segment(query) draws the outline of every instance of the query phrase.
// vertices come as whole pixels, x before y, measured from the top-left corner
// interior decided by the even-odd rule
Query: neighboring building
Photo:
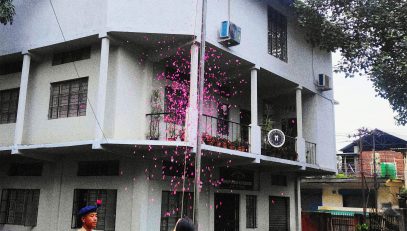
[[[344,153],[337,154],[338,164],[338,175],[335,177],[309,178],[302,180],[302,210],[307,211],[326,210],[335,211],[363,212],[363,206],[362,193],[364,188],[366,198],[365,203],[368,211],[375,206],[375,184],[374,180],[375,166],[376,161],[377,187],[377,206],[379,210],[385,209],[390,207],[394,208],[398,208],[398,199],[397,195],[404,184],[406,171],[405,158],[405,149],[407,145],[407,141],[397,136],[375,129],[372,134],[362,136],[362,150],[360,153],[360,138],[340,150]],[[366,183],[362,186],[362,179]]]
[[[181,213],[192,216],[192,181],[193,155],[183,155],[194,150],[194,140],[197,136],[196,85],[198,73],[197,66],[201,10],[198,2],[187,0],[165,1],[161,0],[131,1],[88,0],[78,1],[29,1],[15,0],[16,14],[13,24],[0,27],[0,190],[0,230],[73,230],[78,227],[77,214],[79,208],[100,198],[103,202],[99,214],[98,230],[171,230]],[[206,96],[204,117],[203,180],[200,208],[200,230],[300,230],[300,177],[335,172],[334,102],[332,91],[321,91],[315,84],[319,74],[332,75],[331,54],[311,47],[283,1],[231,1],[229,10],[227,1],[208,1],[207,30],[207,84],[215,87]],[[229,17],[242,29],[240,46],[226,47],[219,43],[218,26]],[[288,135],[283,148],[277,149],[267,144],[266,134],[271,127],[281,129]],[[189,175],[184,182],[181,177],[185,168]],[[182,194],[183,183],[187,192]]]

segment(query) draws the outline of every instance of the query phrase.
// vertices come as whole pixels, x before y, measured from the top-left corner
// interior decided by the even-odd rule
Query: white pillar
[[[257,85],[258,79],[258,74],[259,68],[255,66],[255,67],[251,68],[251,115],[250,136],[250,152],[253,153],[257,154],[261,154],[261,129],[259,125],[258,127],[258,89]]]
[[[297,231],[301,231],[302,229],[302,219],[301,221],[302,216],[301,197],[301,178],[297,176],[295,179],[295,190],[296,188],[295,195],[296,213],[296,229]]]
[[[306,162],[305,149],[305,141],[303,137],[303,130],[302,111],[302,88],[303,87],[299,86],[296,89],[296,108],[297,128],[297,146],[298,160],[301,162]]]
[[[102,35],[98,36],[101,38],[101,51],[100,62],[99,73],[98,86],[97,99],[96,97],[97,102],[95,116],[96,119],[95,124],[95,141],[93,145],[93,149],[100,149],[102,140],[105,138],[104,129],[105,108],[106,106],[106,97],[107,81],[108,73],[109,51],[110,41],[106,33]]]
[[[186,129],[186,140],[194,147],[192,151],[195,151],[196,147],[195,148],[197,136],[198,108],[198,83],[199,51],[199,46],[198,42],[194,42],[191,47],[191,53],[190,76],[190,85],[189,102],[189,106],[187,110]]]
[[[19,146],[22,142],[24,125],[25,115],[26,104],[28,84],[29,72],[30,69],[31,57],[28,51],[23,53],[23,63],[21,75],[19,94],[19,98],[18,105],[16,122],[14,138],[14,145],[12,149],[12,154],[16,154],[19,153],[18,148],[18,144]]]

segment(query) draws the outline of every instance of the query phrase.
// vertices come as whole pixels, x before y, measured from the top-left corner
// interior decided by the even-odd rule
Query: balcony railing
[[[311,142],[305,141],[305,147],[306,163],[312,164],[316,164],[316,144]]]
[[[146,138],[152,140],[162,140],[175,141],[177,140],[184,141],[185,131],[184,129],[185,119],[172,113],[168,113],[164,112],[165,113],[158,113],[146,114],[149,125],[149,128],[147,133]]]
[[[283,146],[279,148],[272,147],[269,143],[267,137],[268,131],[264,130],[262,130],[262,147],[261,154],[264,155],[274,157],[291,160],[296,160],[298,159],[298,155],[296,149],[296,139],[295,137],[285,136],[285,142]]]
[[[340,163],[338,167],[338,173],[341,173],[345,175],[346,176],[355,176],[360,173],[358,171],[356,168],[355,163]]]
[[[202,128],[203,132],[202,137],[204,143],[209,145],[216,146],[229,149],[241,151],[248,152],[250,147],[250,126],[234,122],[207,115],[203,115]]]

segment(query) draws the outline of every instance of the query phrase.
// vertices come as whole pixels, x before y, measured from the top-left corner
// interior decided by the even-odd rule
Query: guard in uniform
[[[96,206],[92,205],[86,206],[80,209],[78,215],[79,216],[82,223],[82,228],[77,231],[93,231],[93,229],[95,229],[97,225],[97,208],[101,205],[101,201],[99,199]]]

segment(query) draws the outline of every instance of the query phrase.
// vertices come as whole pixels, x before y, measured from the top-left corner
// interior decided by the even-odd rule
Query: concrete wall
[[[11,146],[13,143],[15,127],[15,123],[10,123],[6,124],[0,124],[0,147],[5,146]],[[2,90],[6,90],[20,87],[20,79],[21,73],[14,73],[12,74],[4,75],[0,75],[0,91]]]
[[[0,171],[0,190],[9,188],[32,189],[40,189],[40,198],[38,212],[37,226],[33,228],[13,225],[0,225],[0,230],[32,231],[47,230],[70,230],[74,192],[75,189],[117,189],[116,230],[159,230],[161,213],[161,203],[162,191],[172,191],[171,180],[161,180],[161,165],[154,162],[144,161],[103,154],[82,154],[66,156],[53,163],[44,163],[43,175],[39,177],[10,177],[6,175],[10,163],[18,160],[2,161]],[[203,191],[201,195],[201,229],[207,231],[214,231],[214,193],[235,193],[240,195],[240,230],[254,230],[246,228],[246,195],[257,195],[257,230],[268,230],[269,196],[278,196],[289,197],[290,209],[290,230],[295,230],[296,218],[294,195],[294,187],[295,177],[290,175],[287,176],[288,186],[272,186],[270,178],[271,172],[252,169],[255,173],[255,190],[251,191],[215,189],[204,183]],[[102,177],[77,177],[77,161],[104,160],[113,160],[120,159],[120,176]]]
[[[30,69],[29,84],[27,96],[27,102],[23,135],[23,144],[59,143],[73,141],[93,140],[94,134],[95,119],[92,110],[96,105],[96,95],[99,69],[100,45],[94,44],[91,50],[91,58],[79,61],[52,66],[52,55],[43,56],[43,62],[34,63]],[[80,77],[88,77],[88,96],[86,116],[52,119],[48,119],[49,104],[50,98],[50,89],[51,83],[78,78],[76,71],[77,70]]]

